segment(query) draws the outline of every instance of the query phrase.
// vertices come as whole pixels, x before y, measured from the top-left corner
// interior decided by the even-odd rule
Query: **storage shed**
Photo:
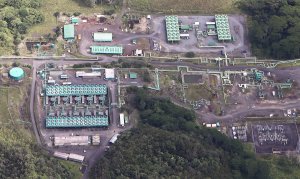
[[[97,32],[93,34],[93,38],[95,42],[111,42],[112,40],[112,33],[107,33]]]
[[[119,46],[92,46],[90,47],[91,49],[91,53],[94,54],[108,54],[119,55],[123,54],[123,47]]]

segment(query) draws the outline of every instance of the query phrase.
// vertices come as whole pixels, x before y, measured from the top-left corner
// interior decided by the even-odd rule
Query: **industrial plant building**
[[[48,111],[46,118],[46,128],[67,128],[90,127],[107,127],[109,124],[108,111],[102,112],[96,111],[96,109],[92,112],[88,110],[88,106],[86,106],[84,111],[79,112],[76,107],[85,103],[90,104],[97,104],[103,106],[106,99],[107,91],[107,86],[99,84],[79,85],[68,85],[64,85],[60,86],[56,85],[47,85],[45,89],[45,105],[49,105],[51,110],[51,106],[60,105],[62,99],[63,104],[61,105],[62,109],[60,113],[57,111]],[[68,105],[66,104],[74,104],[73,110],[68,113],[63,109]]]
[[[167,16],[165,17],[166,27],[167,41],[170,42],[176,42],[180,41],[180,34],[179,30],[178,17],[176,16]]]
[[[215,19],[217,34],[219,42],[220,41],[227,41],[232,39],[232,36],[231,36],[229,23],[228,16],[224,14],[217,14],[216,16],[215,14]]]
[[[112,33],[107,33],[97,32],[93,34],[93,38],[95,42],[112,42]]]
[[[94,54],[108,54],[119,55],[123,54],[123,47],[119,46],[91,46],[90,49],[91,49],[91,53]]]

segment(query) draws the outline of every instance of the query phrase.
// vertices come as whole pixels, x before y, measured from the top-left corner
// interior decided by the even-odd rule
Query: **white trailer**
[[[84,156],[72,153],[70,153],[69,156],[69,160],[72,160],[73,161],[82,163],[83,162],[85,157]]]
[[[125,123],[124,113],[120,113],[120,124],[123,128],[124,127]]]
[[[72,146],[76,145],[80,146],[89,145],[90,143],[89,136],[55,136],[53,140],[54,147],[55,146]]]
[[[66,160],[68,159],[69,155],[68,153],[64,153],[55,151],[53,155],[55,157]]]
[[[115,143],[117,139],[120,134],[115,134],[110,140],[109,142],[112,144],[114,144]]]

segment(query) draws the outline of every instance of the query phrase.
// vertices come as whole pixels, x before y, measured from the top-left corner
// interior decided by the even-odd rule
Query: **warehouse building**
[[[228,16],[224,14],[218,14],[216,15],[215,16],[215,21],[216,25],[217,35],[219,41],[228,41],[232,39],[232,37],[231,35],[229,23]]]
[[[94,71],[96,72],[87,73],[83,71],[77,71],[76,73],[76,77],[84,77],[82,78],[91,77],[101,77],[101,72],[98,72]]]
[[[166,27],[167,41],[170,42],[176,42],[180,41],[180,34],[179,30],[178,17],[176,16],[167,16],[165,17]]]
[[[79,145],[79,146],[86,145],[90,145],[91,143],[91,138],[88,136],[58,136],[60,137],[55,136],[53,140],[54,147],[55,146],[62,146]]]
[[[64,25],[64,31],[63,29],[64,34],[62,35],[64,35],[64,39],[67,40],[73,40],[75,37],[75,31],[74,24],[67,24],[69,25]]]
[[[105,33],[97,32],[93,34],[93,38],[95,42],[112,42],[112,33]]]
[[[123,54],[123,47],[119,46],[91,46],[90,49],[91,49],[91,53],[94,54],[108,54],[119,55]]]

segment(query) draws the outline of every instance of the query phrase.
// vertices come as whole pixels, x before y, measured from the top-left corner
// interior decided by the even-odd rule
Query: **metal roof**
[[[68,96],[73,95],[71,96],[80,95],[106,95],[107,93],[107,86],[105,85],[100,85],[96,84],[98,85],[68,85],[58,86],[48,85],[46,88],[46,96]]]
[[[91,53],[94,54],[122,54],[123,52],[123,47],[121,46],[93,46],[89,47],[91,48]]]
[[[12,68],[9,72],[9,75],[14,78],[20,78],[24,77],[24,70],[23,69],[18,67],[16,67]]]
[[[46,127],[49,128],[58,128],[77,127],[101,127],[108,126],[108,117],[93,116],[75,117],[49,117],[49,115],[46,119]]]
[[[79,23],[79,18],[75,17],[72,17],[71,20],[72,23]]]
[[[69,25],[64,25],[64,39],[74,39],[75,37],[75,31],[74,24],[67,24]]]
[[[137,73],[131,73],[133,72],[129,73],[129,78],[134,79],[138,78],[137,77]]]
[[[219,14],[215,15],[215,17],[217,32],[218,40],[231,40],[232,38],[230,31],[228,16],[224,14]]]
[[[115,77],[115,70],[113,69],[105,69],[105,78],[108,79],[114,79]]]
[[[96,34],[95,32],[93,36],[94,40],[94,41],[99,42],[111,42],[112,40],[112,33],[106,33],[96,32]]]
[[[171,42],[175,41],[179,41],[180,39],[180,34],[179,30],[178,17],[176,16],[167,16],[165,17],[166,25],[167,41]]]
[[[180,25],[180,29],[183,30],[192,30],[192,26],[188,25]]]

